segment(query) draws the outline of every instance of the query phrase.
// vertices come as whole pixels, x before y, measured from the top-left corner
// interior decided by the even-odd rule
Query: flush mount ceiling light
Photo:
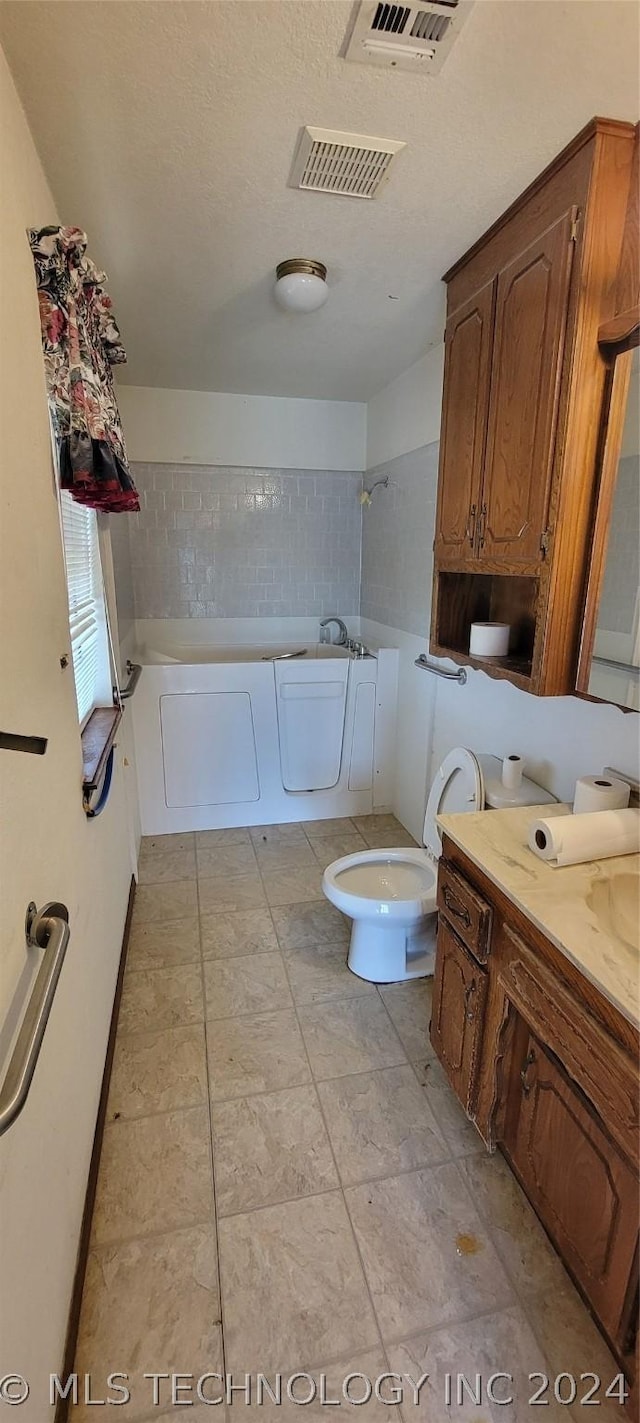
[[[326,281],[327,270],[323,263],[313,259],[295,258],[279,263],[276,270],[276,282],[274,288],[274,295],[279,305],[285,310],[300,313],[312,312],[320,308],[327,301],[329,290]]]

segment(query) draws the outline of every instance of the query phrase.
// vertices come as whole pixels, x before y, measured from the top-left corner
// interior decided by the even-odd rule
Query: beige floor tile
[[[303,822],[302,827],[308,838],[312,841],[316,838],[355,832],[355,823],[351,818],[341,817]]]
[[[210,913],[232,913],[258,907],[266,907],[266,897],[260,876],[256,870],[256,874],[202,878],[198,883],[200,911],[203,915]]]
[[[169,967],[182,962],[197,962],[200,958],[200,940],[198,918],[172,920],[166,923],[134,924],[131,930],[126,964],[127,972],[150,968]]]
[[[305,844],[306,838],[303,827],[300,823],[287,823],[281,824],[252,826],[249,830],[250,837],[254,845],[282,845]]]
[[[299,1017],[314,1076],[319,1079],[329,1078],[401,1064],[406,1060],[403,1049],[379,999],[376,995],[352,998],[345,1001],[299,1007]]]
[[[459,1162],[460,1170],[476,1205],[490,1229],[497,1249],[521,1297],[544,1290],[550,1299],[555,1291],[567,1289],[568,1277],[560,1260],[518,1183],[501,1155],[489,1156],[485,1153],[470,1156]]]
[[[432,993],[433,982],[431,978],[423,978],[404,983],[381,986],[379,991],[409,1058],[414,1061],[434,1055],[429,1038],[429,1026],[431,1015]]]
[[[398,847],[418,848],[417,843],[407,830],[401,826],[391,830],[377,829],[364,830],[360,832],[364,839],[368,848],[373,849],[400,848]]]
[[[234,1371],[298,1368],[300,1360],[320,1356],[329,1359],[377,1345],[378,1335],[361,1268],[341,1193],[334,1192],[223,1219],[219,1223],[219,1243],[227,1369]]]
[[[339,1185],[328,1139],[314,1087],[303,1086],[232,1102],[220,1103],[212,1107],[212,1122],[217,1208],[220,1216],[254,1209],[283,1201],[320,1193]]]
[[[444,1160],[450,1153],[410,1064],[318,1083],[318,1091],[342,1182],[348,1185],[417,1168]]]
[[[453,1091],[439,1062],[435,1057],[430,1057],[418,1064],[414,1064],[417,1076],[428,1103],[444,1136],[452,1156],[458,1158],[472,1154],[486,1154],[486,1148],[476,1128],[467,1118],[458,1099]]]
[[[333,835],[314,838],[312,842],[312,847],[316,857],[324,869],[335,860],[341,857],[366,850],[367,846],[362,836],[355,831],[341,832]]]
[[[275,907],[272,911],[272,916],[277,935],[283,949],[291,949],[311,947],[321,943],[338,944],[348,943],[350,936],[350,922],[332,905],[324,899],[311,902]]]
[[[142,837],[140,849],[140,859],[144,859],[156,853],[164,854],[168,851],[179,851],[190,850],[194,849],[195,839],[193,832],[180,833],[146,837]]]
[[[97,1246],[141,1235],[176,1229],[213,1220],[213,1204],[208,1113],[204,1106],[193,1109],[135,1120],[110,1123],[105,1128],[93,1222],[93,1244]]]
[[[428,1380],[421,1389],[417,1407],[408,1401],[405,1407],[405,1417],[417,1423],[443,1423],[450,1419],[462,1423],[473,1423],[481,1417],[487,1423],[528,1423],[538,1410],[528,1405],[536,1384],[530,1384],[529,1375],[538,1370],[547,1372],[545,1358],[522,1310],[517,1306],[461,1324],[454,1324],[388,1347],[389,1360],[391,1369],[416,1381],[427,1373]],[[462,1402],[458,1402],[457,1383],[459,1375],[464,1375],[475,1389],[477,1374],[481,1380],[481,1403],[476,1405],[462,1388]],[[552,1390],[549,1405],[541,1410],[546,1423],[559,1423],[566,1418],[568,1410],[554,1403]],[[512,1375],[512,1381],[496,1378],[492,1390],[496,1400],[513,1397],[513,1404],[505,1405],[487,1398],[487,1383],[495,1374]],[[452,1403],[446,1403],[446,1374],[452,1379]]]
[[[139,864],[139,884],[152,884],[190,879],[194,879],[196,875],[196,866],[195,849],[168,849],[164,851],[157,851],[146,856],[141,856]]]
[[[158,1032],[147,1032],[121,1036],[117,1038],[109,1095],[107,1116],[109,1120],[139,1116],[191,1107],[207,1101],[207,1075],[204,1025],[199,1024]]]
[[[112,1370],[128,1372],[131,1401],[122,1408],[123,1416],[136,1420],[161,1414],[161,1408],[153,1409],[152,1381],[143,1379],[144,1372],[190,1372],[197,1377],[209,1370],[219,1368],[221,1359],[220,1316],[215,1231],[212,1224],[91,1251],[88,1259],[75,1368],[80,1374],[91,1373],[98,1390]],[[97,1407],[89,1406],[76,1408],[71,1415],[75,1423],[95,1418]],[[168,1382],[161,1381],[160,1402],[168,1402]],[[100,1413],[113,1411],[104,1407]]]
[[[198,874],[199,878],[219,878],[229,875],[255,874],[257,870],[257,862],[252,843],[243,844],[220,844],[212,846],[198,846],[197,853]]]
[[[448,1163],[388,1179],[348,1188],[345,1194],[384,1340],[394,1340],[426,1328],[513,1303],[513,1293],[486,1228],[471,1202],[455,1163]],[[471,1253],[463,1253],[462,1237]]]
[[[394,814],[384,812],[352,817],[353,823],[358,832],[364,836],[369,834],[388,833],[392,835],[402,832],[404,828]]]
[[[259,869],[264,878],[275,874],[287,873],[294,870],[307,868],[316,869],[317,861],[310,843],[305,839],[304,843],[295,842],[291,844],[269,843],[263,846],[257,843],[255,847]]]
[[[606,1399],[606,1388],[619,1376],[619,1368],[600,1333],[573,1285],[567,1280],[566,1288],[557,1290],[550,1295],[545,1288],[540,1294],[527,1296],[525,1307],[533,1330],[546,1356],[549,1366],[547,1371],[552,1378],[566,1371],[579,1380],[581,1373],[596,1374],[602,1382],[597,1395],[599,1402],[595,1415],[601,1423],[630,1423],[630,1414],[614,1398]],[[586,1406],[580,1406],[579,1396],[569,1415],[577,1421],[587,1417]],[[563,1407],[562,1413],[566,1416],[569,1410]]]
[[[184,880],[158,884],[137,886],[132,919],[132,927],[135,931],[139,925],[176,920],[197,916],[198,912],[197,885],[195,880]]]
[[[322,872],[314,856],[314,863],[300,868],[264,874],[264,883],[268,903],[273,906],[306,902],[321,897]]]
[[[181,1026],[203,1021],[204,1010],[201,967],[199,963],[163,968],[142,970],[125,977],[118,1028],[120,1034]]]
[[[195,832],[195,842],[198,850],[219,846],[246,845],[250,843],[250,834],[248,828],[228,828]]]
[[[204,964],[206,1003],[206,1015],[208,1019],[222,1019],[242,1015],[284,1010],[293,1006],[281,953],[277,952],[236,958],[227,961],[209,960]]]
[[[300,1004],[327,1001],[375,994],[375,985],[367,982],[351,972],[347,965],[347,944],[328,944],[320,943],[313,946],[284,950],[284,956],[292,993],[295,1001]]]
[[[250,1017],[219,1020],[207,1026],[207,1041],[210,1097],[212,1101],[243,1097],[262,1092],[309,1083],[311,1076],[303,1043],[294,1012],[279,1012]]]
[[[278,951],[278,943],[269,909],[256,909],[229,913],[217,913],[201,916],[202,955],[204,959],[223,959]]]
[[[360,1423],[399,1423],[401,1415],[399,1406],[392,1402],[393,1383],[384,1379],[389,1369],[382,1350],[378,1349],[342,1358],[328,1365],[310,1365],[305,1361],[299,1370],[304,1376],[291,1384],[292,1400],[287,1396],[285,1379],[282,1385],[282,1400],[279,1405],[267,1400],[254,1410],[265,1423],[301,1423],[301,1417],[309,1423],[327,1423],[327,1417],[336,1416],[341,1419],[360,1420]],[[366,1397],[367,1380],[372,1387],[372,1396],[369,1402],[359,1402]],[[376,1392],[376,1385],[379,1380],[379,1393],[389,1402],[381,1401]]]

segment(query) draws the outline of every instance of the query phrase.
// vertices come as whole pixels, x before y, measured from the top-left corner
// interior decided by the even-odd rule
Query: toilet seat
[[[322,887],[327,898],[338,908],[351,916],[380,917],[386,922],[395,920],[408,923],[434,911],[436,892],[436,869],[424,850],[400,847],[356,852],[335,861],[325,869]]]

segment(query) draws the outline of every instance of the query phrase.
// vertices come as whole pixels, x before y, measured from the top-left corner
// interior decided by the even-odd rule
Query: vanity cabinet
[[[633,1380],[638,1308],[638,1140],[638,1031],[446,836],[437,884],[439,918],[430,1039],[455,1092],[489,1149],[501,1149],[629,1378]],[[479,934],[478,906],[483,915]]]
[[[573,691],[597,472],[599,412],[605,391],[606,369],[598,349],[598,327],[614,314],[616,281],[622,248],[633,167],[634,126],[596,118],[447,274],[447,320],[430,647],[435,653],[509,679],[529,691],[550,695]],[[509,658],[492,661],[469,656],[469,634],[472,621],[509,621],[512,632]]]

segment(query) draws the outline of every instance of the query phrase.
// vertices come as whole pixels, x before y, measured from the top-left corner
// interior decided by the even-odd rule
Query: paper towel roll
[[[607,810],[623,809],[628,806],[630,797],[630,787],[626,782],[610,777],[583,776],[579,778],[576,783],[573,807],[574,815]]]
[[[554,867],[577,864],[593,860],[640,852],[640,809],[622,809],[537,819],[530,825],[528,844],[533,853]]]
[[[510,625],[502,623],[490,622],[483,623],[475,622],[471,624],[469,654],[480,657],[507,656],[509,648]]]
[[[522,758],[516,754],[512,754],[504,758],[502,765],[502,782],[506,789],[515,790],[520,787],[522,780],[524,765]]]

